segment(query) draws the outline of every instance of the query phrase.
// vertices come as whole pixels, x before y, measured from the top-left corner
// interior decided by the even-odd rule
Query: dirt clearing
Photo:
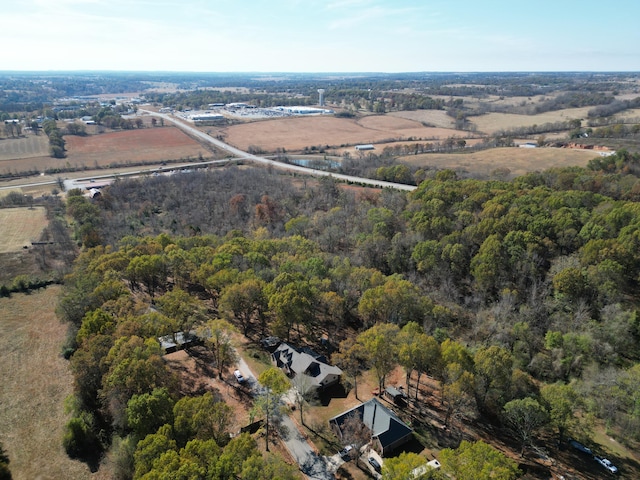
[[[188,352],[183,350],[168,354],[163,357],[168,367],[179,376],[181,394],[190,396],[203,394],[208,391],[212,393],[233,409],[233,420],[230,430],[234,434],[239,432],[240,428],[249,424],[249,410],[251,406],[251,398],[248,387],[239,385],[235,379],[232,367],[224,373],[222,380],[218,376],[217,370],[210,366],[214,363],[212,354],[205,347],[192,347]]]

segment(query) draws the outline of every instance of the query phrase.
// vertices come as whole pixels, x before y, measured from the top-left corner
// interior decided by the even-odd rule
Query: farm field
[[[66,326],[60,323],[54,312],[60,290],[57,286],[28,295],[15,294],[10,298],[0,298],[0,347],[3,353],[0,369],[2,384],[0,391],[0,403],[2,410],[0,417],[0,440],[7,451],[14,480],[55,480],[59,479],[80,480],[94,478],[85,464],[69,459],[62,446],[63,429],[68,417],[64,412],[64,400],[73,390],[73,378],[68,364],[60,354],[66,334]]]
[[[200,154],[204,156],[210,156],[209,152],[197,142],[176,127],[158,127],[133,130],[118,131],[84,137],[76,136],[66,136],[68,155],[66,160],[72,164],[83,164],[89,167],[98,166],[107,166],[114,163],[123,164],[137,162],[159,162],[165,160],[175,160],[188,157],[196,157]]]
[[[467,132],[444,128],[424,127],[419,121],[390,115],[373,115],[357,119],[349,119],[324,116],[289,118],[247,123],[218,129],[228,143],[245,150],[253,146],[271,152],[279,148],[290,150],[300,150],[306,147],[323,145],[336,146],[346,144],[377,143],[392,139],[405,139],[412,137],[426,140],[443,139],[456,135],[460,137],[467,136]]]
[[[26,245],[30,245],[30,241],[37,241],[41,233],[47,224],[46,213],[44,207],[35,207],[33,208],[16,208],[0,209],[0,254],[20,251]]]
[[[26,157],[0,158],[0,173],[52,170],[58,168],[74,168],[78,169],[103,168],[113,165],[126,165],[134,163],[158,164],[165,161],[212,156],[211,152],[176,127],[156,127],[112,132],[82,137],[65,135],[67,158],[58,159],[47,156],[48,146],[40,156]]]
[[[513,147],[499,148],[470,153],[450,154],[423,154],[399,157],[399,161],[415,166],[452,169],[453,170],[461,169],[484,176],[490,176],[495,170],[508,169],[510,178],[534,171],[543,171],[549,168],[575,166],[585,166],[592,159],[599,155],[591,150],[585,150],[562,148],[537,148],[533,149]]]
[[[586,107],[582,108],[566,109],[562,110],[542,113],[537,115],[524,115],[501,113],[490,113],[480,116],[470,117],[470,122],[477,126],[477,131],[487,134],[492,134],[498,131],[536,125],[541,125],[548,123],[564,122],[574,119],[586,119],[588,112],[594,107]]]
[[[0,140],[0,170],[2,170],[2,162],[18,159],[47,156],[49,151],[48,137],[43,133],[39,135],[30,134],[24,137],[16,138],[5,138]]]
[[[454,128],[455,122],[453,118],[448,115],[444,110],[414,110],[412,111],[406,111],[392,112],[386,115],[394,117],[403,118],[419,122],[424,122],[435,127],[451,129]]]

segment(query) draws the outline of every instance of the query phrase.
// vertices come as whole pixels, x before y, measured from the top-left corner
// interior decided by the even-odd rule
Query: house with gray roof
[[[364,424],[371,432],[371,437],[374,449],[381,453],[382,456],[386,455],[411,440],[413,436],[413,430],[400,419],[394,412],[387,408],[376,398],[372,399],[353,408],[329,420],[329,424],[339,438],[343,438],[342,427],[346,419],[351,415],[355,415],[361,419]]]
[[[318,354],[307,348],[296,348],[286,343],[281,343],[271,355],[272,361],[279,368],[281,368],[291,379],[298,375],[305,375],[310,381],[312,387],[321,390],[326,388],[339,382],[342,372],[340,368],[329,364],[324,356]]]

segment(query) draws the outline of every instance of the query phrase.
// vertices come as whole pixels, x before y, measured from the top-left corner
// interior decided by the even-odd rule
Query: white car
[[[239,370],[236,370],[233,372],[235,377],[238,382],[239,383],[243,384],[245,380],[242,374]]]
[[[596,456],[594,456],[594,459],[610,472],[614,474],[618,472],[618,470],[616,466],[611,463],[608,459]]]

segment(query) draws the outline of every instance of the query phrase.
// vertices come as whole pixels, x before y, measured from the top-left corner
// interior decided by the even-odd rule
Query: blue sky
[[[241,72],[405,72],[428,71],[640,71],[640,0],[591,1],[554,0],[342,0],[21,0],[4,2],[0,14],[0,70],[119,70]]]

